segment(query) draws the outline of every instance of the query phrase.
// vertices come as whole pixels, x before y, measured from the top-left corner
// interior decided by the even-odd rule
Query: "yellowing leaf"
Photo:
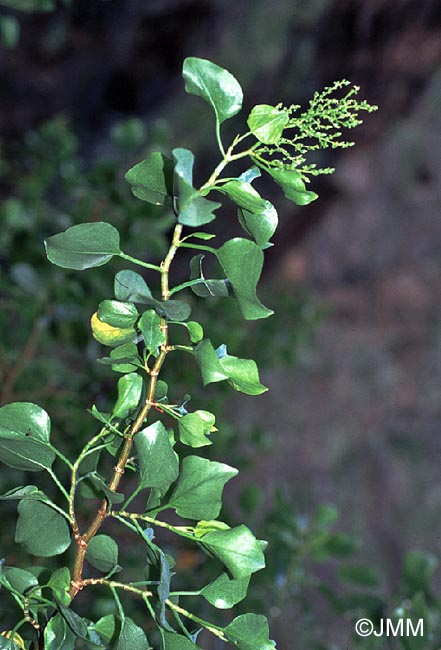
[[[134,341],[136,337],[136,332],[133,327],[125,328],[114,327],[100,320],[96,311],[91,318],[91,325],[93,337],[101,344],[114,347],[130,341]]]
[[[13,639],[14,644],[19,648],[22,650],[25,650],[25,647],[23,638],[17,633],[15,633]],[[5,631],[0,634],[0,635],[9,639],[11,638],[11,631]]]

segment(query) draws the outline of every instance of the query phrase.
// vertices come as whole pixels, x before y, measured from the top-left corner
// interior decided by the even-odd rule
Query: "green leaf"
[[[156,356],[159,347],[165,344],[166,340],[166,334],[161,327],[161,319],[157,313],[153,310],[146,310],[141,317],[138,326],[143,336],[145,345],[148,351]]]
[[[181,442],[192,447],[196,448],[212,444],[211,440],[210,440],[205,436],[210,433],[214,426],[215,420],[215,416],[210,412],[202,410],[198,410],[192,413],[189,413],[180,418],[178,423],[179,429],[179,437]]]
[[[265,565],[264,555],[260,544],[251,531],[244,524],[231,529],[208,532],[201,538],[200,543],[214,556],[222,562],[231,574],[234,579],[239,579],[244,578],[257,571],[261,570]]]
[[[70,530],[65,518],[58,512],[54,510],[51,506],[28,497],[20,501],[18,508],[19,515],[16,529],[15,538],[16,543],[23,545],[28,552],[36,556],[49,557],[61,554],[67,549],[70,544]]]
[[[207,60],[195,57],[185,58],[183,66],[183,75],[185,82],[185,89],[187,93],[194,94],[201,97],[211,104],[219,124],[237,114],[242,107],[243,93],[240,85],[233,75],[226,70],[215,64]]]
[[[113,639],[116,629],[116,620],[114,615],[109,614],[100,618],[94,625],[94,630],[100,637],[104,642],[109,643]]]
[[[24,595],[25,595],[28,590],[39,585],[37,578],[30,572],[20,568],[12,567],[4,567],[0,579],[0,583],[7,587],[10,586],[17,591]]]
[[[185,323],[190,335],[190,339],[192,343],[196,343],[200,342],[203,338],[203,328],[198,322],[194,321],[190,321]]]
[[[114,539],[107,535],[96,535],[91,539],[87,548],[86,559],[97,569],[107,574],[112,573],[122,568],[118,566],[118,546]]]
[[[219,515],[222,504],[222,493],[225,483],[238,474],[238,470],[225,464],[194,456],[188,456],[182,462],[182,467],[178,482],[169,501],[169,506],[173,507],[181,517],[198,520],[205,519],[214,519]]]
[[[194,354],[200,367],[204,385],[215,382],[226,380],[234,389],[249,395],[256,395],[261,394],[268,389],[260,383],[258,369],[256,363],[252,360],[242,359],[226,354],[221,354],[220,351],[215,351],[210,340],[206,339],[197,345],[194,350]]]
[[[81,270],[106,264],[113,256],[121,254],[119,233],[113,226],[104,222],[95,222],[76,225],[45,240],[46,253],[50,262],[63,268]]]
[[[265,210],[266,202],[253,187],[249,182],[237,180],[232,180],[225,183],[221,186],[216,187],[217,190],[225,194],[240,207],[254,213],[259,213]]]
[[[76,635],[69,627],[65,619],[60,613],[56,613],[49,621],[44,630],[44,648],[48,650],[74,650],[76,641]]]
[[[235,618],[224,630],[227,637],[239,650],[274,650],[275,646],[275,642],[269,639],[269,630],[268,623],[265,617],[261,615],[251,614],[244,614]]]
[[[143,303],[152,299],[152,294],[147,284],[144,279],[139,273],[129,270],[124,270],[116,273],[114,280],[114,293],[117,300],[129,302]]]
[[[338,571],[339,577],[343,580],[359,585],[369,587],[375,587],[379,585],[380,581],[378,573],[376,569],[372,567],[364,565],[347,565],[345,566],[341,566]]]
[[[173,198],[173,162],[161,153],[157,152],[153,152],[143,161],[137,164],[126,173],[125,178],[130,185],[133,194],[140,199],[156,205],[163,205],[172,206]]]
[[[139,626],[137,626],[131,618],[125,617],[121,624],[121,628],[115,650],[150,650],[150,645],[144,632]]]
[[[176,161],[175,170],[176,184],[178,192],[178,206],[179,212],[178,219],[179,223],[187,226],[196,227],[209,223],[215,219],[214,212],[221,204],[209,200],[203,197],[193,186],[193,172],[194,156],[192,152],[186,149],[181,148],[173,149],[173,155]]]
[[[253,237],[257,245],[263,248],[267,246],[277,227],[278,223],[278,217],[277,212],[274,207],[269,201],[265,201],[265,209],[258,213],[254,213],[243,209],[238,210],[239,223],[246,232]]]
[[[261,274],[264,259],[262,250],[255,243],[243,238],[235,238],[226,242],[217,252],[217,256],[224,271],[231,284],[240,309],[245,319],[251,320],[266,318],[274,312],[261,304],[256,295],[256,286]]]
[[[283,132],[289,121],[289,116],[288,112],[266,104],[263,104],[254,106],[247,120],[250,130],[259,141],[265,144],[277,144],[281,139]]]
[[[29,402],[17,402],[0,407],[0,460],[11,467],[26,471],[40,471],[51,467],[55,459],[55,454],[52,450],[50,443],[50,420],[48,414],[38,406]]]
[[[316,193],[306,190],[306,186],[299,171],[295,170],[269,168],[265,170],[272,176],[276,183],[280,185],[286,197],[287,198],[299,206],[303,206],[307,205],[319,197]]]
[[[0,500],[20,500],[32,494],[39,493],[39,489],[35,486],[32,485],[28,486],[22,486],[14,488],[10,490],[3,495],[0,496]]]
[[[48,582],[47,586],[51,588],[57,600],[66,606],[70,603],[71,599],[69,592],[71,577],[69,567],[61,567],[53,572]]]
[[[220,363],[217,355],[210,340],[209,339],[205,339],[198,344],[194,350],[195,357],[200,367],[203,382],[204,386],[210,383],[222,381],[228,379],[228,375],[224,371]]]
[[[248,576],[237,580],[231,579],[225,572],[215,580],[201,590],[201,595],[211,604],[215,607],[221,609],[229,609],[244,599],[247,593],[250,577]]]
[[[116,347],[125,343],[135,341],[137,335],[134,327],[116,327],[102,321],[99,317],[96,311],[91,318],[91,328],[93,337],[101,344],[111,347]]]
[[[136,373],[127,373],[118,380],[118,398],[113,410],[113,414],[117,417],[121,418],[125,418],[137,408],[142,394],[143,381],[141,376]]]
[[[209,532],[221,530],[230,530],[230,526],[225,523],[221,521],[216,520],[212,520],[206,521],[203,520],[198,522],[194,530],[195,537],[199,539],[201,538]]]
[[[137,369],[137,366],[132,362],[134,361],[139,360],[136,343],[126,343],[115,348],[110,351],[110,361],[112,365],[112,369],[117,372],[126,373],[131,372]],[[102,363],[103,359],[98,360]]]
[[[200,650],[200,648],[186,637],[180,634],[176,634],[169,632],[163,632],[163,642],[161,646],[162,650]]]
[[[71,609],[59,603],[59,610],[61,614],[74,634],[84,639],[87,639],[87,627],[85,621],[75,612]],[[93,646],[97,647],[94,643]]]
[[[123,493],[115,492],[109,488],[103,477],[96,472],[91,472],[88,478],[81,482],[80,488],[81,486],[82,495],[86,498],[106,498],[110,504],[116,504],[121,503],[126,499]]]
[[[138,432],[134,439],[140,467],[140,488],[158,488],[164,491],[175,481],[178,476],[179,470],[179,465],[176,453],[173,451],[167,431],[161,422],[158,421]]]
[[[241,359],[227,354],[219,359],[219,363],[223,371],[228,377],[228,383],[236,390],[249,395],[258,395],[269,390],[264,385],[260,383],[258,369],[256,364],[253,360]]]
[[[190,280],[201,280],[201,282],[192,286],[191,289],[194,293],[200,297],[222,296],[227,297],[229,294],[227,281],[224,279],[205,279],[202,266],[202,263],[205,256],[202,254],[198,254],[190,259]]]
[[[155,309],[159,312],[161,316],[164,316],[168,319],[174,321],[184,321],[190,316],[191,312],[191,306],[187,303],[183,301],[177,300],[169,300],[165,301],[155,301],[154,303]]]
[[[133,303],[129,302],[123,302],[115,300],[105,300],[100,303],[98,310],[98,316],[101,321],[117,328],[130,328],[135,324],[139,316],[138,311]]]

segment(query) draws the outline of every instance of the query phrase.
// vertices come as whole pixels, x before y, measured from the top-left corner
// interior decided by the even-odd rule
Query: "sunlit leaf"
[[[211,583],[202,589],[201,593],[208,602],[217,608],[222,609],[229,609],[244,599],[247,593],[250,577],[248,576],[237,580],[231,579],[225,572]]]
[[[263,104],[254,106],[248,118],[247,123],[254,136],[261,142],[265,144],[277,144],[282,136],[283,131],[289,122],[289,117],[288,112],[266,104]]]
[[[114,300],[105,300],[100,303],[98,310],[98,317],[101,322],[106,323],[114,327],[121,328],[129,328],[134,325],[139,316],[138,311],[133,303]]]
[[[245,525],[241,525],[227,530],[220,530],[208,532],[201,538],[200,542],[210,553],[221,561],[232,575],[234,579],[240,579],[248,576],[253,573],[262,569],[265,565],[264,555],[260,544],[251,531]]]
[[[275,642],[269,639],[269,629],[267,620],[265,616],[253,614],[244,614],[235,618],[225,629],[225,633],[229,640],[240,650],[275,650]]]
[[[116,417],[123,418],[127,417],[138,405],[141,397],[143,384],[142,377],[136,373],[129,373],[126,374],[118,380],[118,398],[113,410],[113,413]]]
[[[239,112],[242,106],[243,97],[243,93],[240,85],[233,75],[226,70],[215,64],[207,60],[194,57],[190,57],[185,59],[183,66],[183,75],[185,82],[185,88],[186,92],[197,95],[201,97],[210,103],[216,115],[217,121],[221,123]]]
[[[172,447],[170,441],[167,431],[161,422],[158,421],[143,429],[137,433],[134,440],[139,462],[140,473],[139,486],[142,488],[158,488],[165,491],[177,478],[179,471],[179,466],[177,456]]]
[[[28,471],[39,471],[51,467],[55,459],[55,454],[50,445],[50,420],[48,414],[38,406],[29,402],[17,402],[0,407],[0,460],[11,467]]]
[[[215,217],[214,212],[221,204],[209,200],[203,197],[193,186],[193,172],[194,156],[192,152],[186,149],[181,148],[173,149],[173,155],[176,161],[175,170],[176,184],[178,192],[178,221],[184,225],[196,227],[206,224],[214,220]]]

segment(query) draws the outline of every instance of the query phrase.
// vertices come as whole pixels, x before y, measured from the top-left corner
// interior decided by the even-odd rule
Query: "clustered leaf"
[[[186,91],[204,99],[215,113],[216,138],[223,158],[205,184],[197,188],[193,180],[194,154],[186,148],[175,148],[171,158],[155,151],[129,170],[125,176],[135,197],[173,212],[176,223],[170,250],[159,266],[133,257],[121,251],[119,231],[104,221],[78,224],[45,240],[47,257],[54,264],[67,269],[83,270],[104,265],[116,256],[161,275],[160,292],[152,291],[142,274],[125,268],[114,276],[114,296],[103,299],[90,319],[94,339],[111,350],[98,361],[120,374],[114,406],[105,413],[93,405],[89,411],[100,427],[100,433],[85,445],[74,465],[50,443],[50,417],[41,407],[29,402],[19,402],[0,407],[0,461],[19,471],[47,471],[68,502],[66,510],[32,484],[10,489],[0,499],[19,502],[15,541],[33,556],[45,558],[63,554],[71,545],[71,527],[74,533],[76,558],[72,574],[68,566],[58,567],[41,583],[38,566],[28,570],[0,565],[0,584],[23,610],[25,620],[41,626],[37,643],[49,650],[75,650],[78,638],[82,647],[103,649],[105,643],[115,650],[152,649],[143,628],[126,615],[115,590],[121,588],[142,596],[160,633],[161,650],[198,650],[197,637],[200,630],[188,629],[183,619],[193,620],[240,650],[274,650],[265,616],[242,613],[224,627],[214,626],[185,610],[172,590],[174,559],[155,543],[156,528],[166,528],[192,542],[221,565],[221,574],[197,592],[217,609],[228,609],[245,599],[251,576],[265,567],[265,544],[244,524],[232,527],[220,520],[224,485],[239,472],[234,467],[187,452],[211,445],[211,435],[217,431],[214,414],[200,407],[188,413],[189,394],[175,404],[169,396],[174,390],[158,375],[167,354],[182,351],[199,366],[204,385],[224,381],[237,391],[253,396],[265,392],[255,361],[228,354],[225,344],[215,348],[198,321],[190,321],[191,301],[169,297],[188,288],[197,298],[234,298],[245,320],[265,319],[273,313],[256,296],[265,254],[279,222],[276,209],[253,185],[264,171],[296,205],[307,205],[318,196],[306,188],[310,175],[328,172],[303,163],[309,150],[350,145],[341,139],[341,128],[351,128],[359,123],[359,112],[374,110],[365,102],[356,101],[357,88],[350,88],[344,97],[333,96],[348,85],[342,81],[315,95],[306,112],[297,115],[298,107],[256,105],[247,118],[249,131],[235,138],[227,149],[222,142],[221,125],[240,111],[243,100],[242,88],[231,73],[205,59],[191,57],[184,60],[183,73]],[[119,570],[120,546],[110,535],[98,533],[101,522],[109,516],[124,521],[142,544],[145,569],[140,581],[129,585],[108,579]],[[107,614],[94,623],[70,608],[75,590],[88,584],[105,585],[114,593],[118,615]],[[214,190],[234,204],[245,236],[228,239],[215,249],[207,244],[215,235],[198,229],[214,220],[221,204],[206,197]],[[169,287],[171,261],[181,246],[193,249],[189,281]],[[76,496],[100,501],[96,518],[84,535],[76,517]],[[317,552],[343,556],[351,552],[351,542],[342,534],[323,534]],[[406,567],[407,577],[423,589],[434,566],[426,557],[416,557]],[[378,577],[364,565],[343,568],[339,574],[345,581],[374,586]],[[127,496],[117,488],[126,469],[137,474],[137,487]],[[0,635],[0,647],[27,649],[31,642],[13,632],[13,639]],[[245,171],[235,178],[220,175],[231,161],[247,160]],[[87,566],[105,575],[82,583],[77,571],[85,556]],[[110,454],[114,472],[110,483],[99,470],[104,455]],[[73,471],[67,490],[56,473],[60,461]],[[173,517],[191,520],[185,526],[158,519],[162,510],[174,510]],[[204,264],[210,254],[221,277],[206,278]],[[187,345],[176,344],[172,338],[177,325],[186,328]],[[141,513],[127,510],[136,497],[144,499]],[[164,418],[174,419],[174,429],[166,429]],[[236,146],[252,140],[249,150]],[[167,609],[174,610],[175,621],[167,616]],[[183,235],[183,226],[197,229]]]

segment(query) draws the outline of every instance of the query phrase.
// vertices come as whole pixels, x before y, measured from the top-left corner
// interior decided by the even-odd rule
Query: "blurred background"
[[[243,473],[226,493],[229,520],[245,521],[270,541],[267,573],[255,577],[245,609],[269,613],[272,633],[281,649],[300,648],[392,648],[394,641],[354,638],[352,621],[364,614],[378,618],[399,608],[411,615],[424,615],[430,623],[431,639],[408,641],[405,650],[440,648],[440,608],[434,579],[441,540],[440,416],[441,314],[439,310],[441,222],[441,6],[437,0],[57,0],[0,0],[0,328],[0,402],[35,401],[51,413],[56,437],[72,455],[79,448],[78,433],[94,426],[86,409],[114,398],[111,373],[94,362],[101,351],[90,335],[88,321],[98,302],[112,295],[112,266],[80,275],[47,264],[42,239],[82,221],[105,220],[117,226],[130,254],[161,257],[170,227],[171,217],[133,198],[122,176],[149,151],[183,146],[195,151],[201,181],[217,162],[211,114],[202,100],[185,95],[180,71],[185,56],[206,57],[231,71],[244,87],[245,103],[239,126],[255,103],[304,103],[321,87],[343,77],[361,86],[361,96],[380,107],[348,138],[357,141],[353,149],[322,154],[321,163],[337,167],[334,175],[315,179],[320,200],[302,209],[291,205],[270,184],[265,195],[277,204],[281,224],[269,251],[261,295],[277,314],[265,322],[244,325],[231,302],[223,325],[218,320],[219,303],[196,305],[210,321],[207,330],[214,340],[228,343],[231,352],[256,358],[269,392],[259,399],[209,391],[221,425],[212,456],[241,468]],[[190,549],[183,548],[177,562],[183,572],[210,571]],[[0,479],[2,492],[26,478],[3,467]],[[3,527],[0,534],[1,555],[14,562],[10,531]],[[176,377],[183,387],[193,379],[192,368],[176,368]],[[177,262],[176,276],[185,275],[187,258]],[[108,605],[95,603],[99,616]],[[219,235],[232,227],[220,224]]]

